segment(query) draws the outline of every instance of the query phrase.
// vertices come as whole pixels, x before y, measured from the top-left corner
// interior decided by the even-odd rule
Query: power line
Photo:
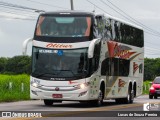
[[[106,13],[112,16],[112,15],[108,13],[104,10],[93,3],[91,1],[87,0],[86,1],[93,5],[97,8]],[[151,33],[147,31],[144,31],[147,33],[154,36],[160,37],[160,34],[152,33]],[[114,10],[127,19],[128,19],[128,18],[116,10],[114,8]],[[134,21],[129,19],[131,21],[136,24],[138,24]],[[112,9],[113,9],[113,8],[112,7]],[[151,30],[151,32],[152,32],[152,31]]]
[[[146,52],[146,55],[153,55],[160,56],[160,54],[149,54],[151,53],[147,54]]]
[[[145,48],[145,52],[147,49],[148,52],[155,53],[159,53],[160,51],[159,49],[147,48]]]
[[[8,9],[12,9],[12,13],[14,11],[17,13],[18,10],[20,14],[20,12],[23,14],[28,14],[29,12],[30,16],[32,12],[32,15],[36,15],[37,13],[31,11],[27,11],[22,9],[9,7],[7,6],[1,6],[0,4],[0,8],[4,8],[4,10]]]
[[[107,0],[109,3],[112,4],[112,6],[116,7],[119,10],[118,12],[117,10],[112,7],[102,0],[100,0],[100,1],[112,9],[113,10],[121,15],[130,21],[136,24],[141,26],[142,28],[146,29],[147,31],[153,32],[157,36],[160,37],[160,33],[150,28],[135,19],[123,11],[118,7],[108,0]],[[153,35],[152,33],[147,32],[148,34],[152,34]],[[124,13],[122,14],[119,12],[120,10],[121,12]],[[125,14],[124,16],[123,14]],[[125,16],[125,15],[127,15]],[[127,16],[127,17],[126,16]]]
[[[135,21],[139,24],[140,24],[148,29],[152,30],[153,31],[158,34],[160,34],[160,32],[158,32],[155,30],[154,30],[151,28],[143,24],[132,17],[118,7],[114,4],[108,0],[107,1],[120,11],[124,14],[127,15],[127,16]],[[100,0],[104,2],[102,3],[106,3],[102,0]]]
[[[144,30],[146,33],[157,37],[160,37],[160,35],[153,33],[149,32]]]
[[[39,4],[48,6],[53,7],[55,7],[61,9],[69,9],[67,8],[66,8],[58,6],[53,5],[40,2],[31,0],[26,0],[30,2]]]
[[[37,16],[32,16],[25,14],[21,14],[10,11],[8,11],[0,9],[0,12],[3,13],[7,13],[11,14],[18,15],[26,17],[29,17],[32,18]]]
[[[154,45],[155,47],[155,45],[159,47],[160,45],[160,44],[154,43],[156,44],[150,43],[152,42],[145,41],[145,43],[147,43],[151,45]]]
[[[106,12],[106,11],[99,7],[95,4],[89,1],[90,0],[85,0],[88,2],[93,5],[95,6],[93,7],[95,7],[106,13],[111,16],[112,16],[112,15]]]
[[[93,3],[88,0],[87,1],[99,9],[106,13],[110,15],[109,13],[108,13],[104,10]],[[146,33],[156,36],[160,37],[160,36],[156,34],[156,35],[147,31],[146,32]]]
[[[38,11],[38,9],[36,9],[24,6],[19,5],[6,2],[0,1],[0,7],[3,8],[0,12],[3,13],[8,13],[8,16],[4,15],[1,15],[1,17],[6,18],[18,19],[29,20],[36,20],[33,18],[37,17],[34,15],[38,14],[34,11]],[[16,16],[11,16],[11,14],[18,15]],[[27,13],[30,12],[29,14]],[[24,18],[21,17],[23,16]],[[10,17],[9,15],[10,13]]]
[[[0,1],[0,5],[7,6],[11,7],[24,9],[28,10],[37,11],[39,9],[36,9],[24,6],[19,5],[6,2]]]
[[[25,20],[29,20],[33,21],[34,20],[35,22],[35,19],[31,18],[26,18],[14,17],[1,15],[0,14],[1,18],[7,18],[16,19]]]

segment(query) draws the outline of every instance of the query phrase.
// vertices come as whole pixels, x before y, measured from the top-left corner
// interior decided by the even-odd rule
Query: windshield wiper
[[[87,70],[83,69],[82,72],[81,72],[76,75],[81,75],[85,77],[87,74]]]
[[[60,70],[63,71],[67,71],[71,72],[74,77],[85,76],[86,74],[86,70],[82,70],[84,71],[81,73],[76,74],[71,70]],[[61,72],[60,71],[60,73],[61,73]]]
[[[45,76],[48,75],[50,76],[48,77],[53,76],[57,74],[51,73],[43,73],[41,74],[36,74],[35,78],[36,77],[41,77],[45,75]]]
[[[60,71],[57,75],[59,74],[63,71],[67,71],[71,72],[74,77],[75,75],[72,70],[60,70]]]

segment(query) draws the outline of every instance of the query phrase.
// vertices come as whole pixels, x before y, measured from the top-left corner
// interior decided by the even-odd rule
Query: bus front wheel
[[[102,106],[103,102],[103,94],[102,90],[99,90],[99,92],[98,99],[96,100],[91,101],[91,103],[95,106],[99,107]]]
[[[53,105],[53,100],[44,100],[44,104],[47,106],[49,106]]]

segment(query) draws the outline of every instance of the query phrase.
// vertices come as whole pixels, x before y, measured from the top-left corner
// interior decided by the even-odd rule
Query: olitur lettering
[[[48,48],[72,48],[72,45],[59,44],[55,43],[50,43],[45,46]]]

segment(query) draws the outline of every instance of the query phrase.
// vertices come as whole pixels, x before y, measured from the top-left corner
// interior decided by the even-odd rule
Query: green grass
[[[147,94],[148,96],[149,92],[149,89],[151,85],[150,82],[153,82],[148,80],[144,82],[143,83],[143,94]]]
[[[26,100],[30,99],[29,92],[29,82],[30,84],[29,79],[30,79],[29,75],[21,74],[23,75],[0,75],[0,102],[8,102],[13,101]],[[24,90],[22,90],[22,82],[24,86]],[[12,83],[12,88],[10,88],[10,85],[8,84]]]

